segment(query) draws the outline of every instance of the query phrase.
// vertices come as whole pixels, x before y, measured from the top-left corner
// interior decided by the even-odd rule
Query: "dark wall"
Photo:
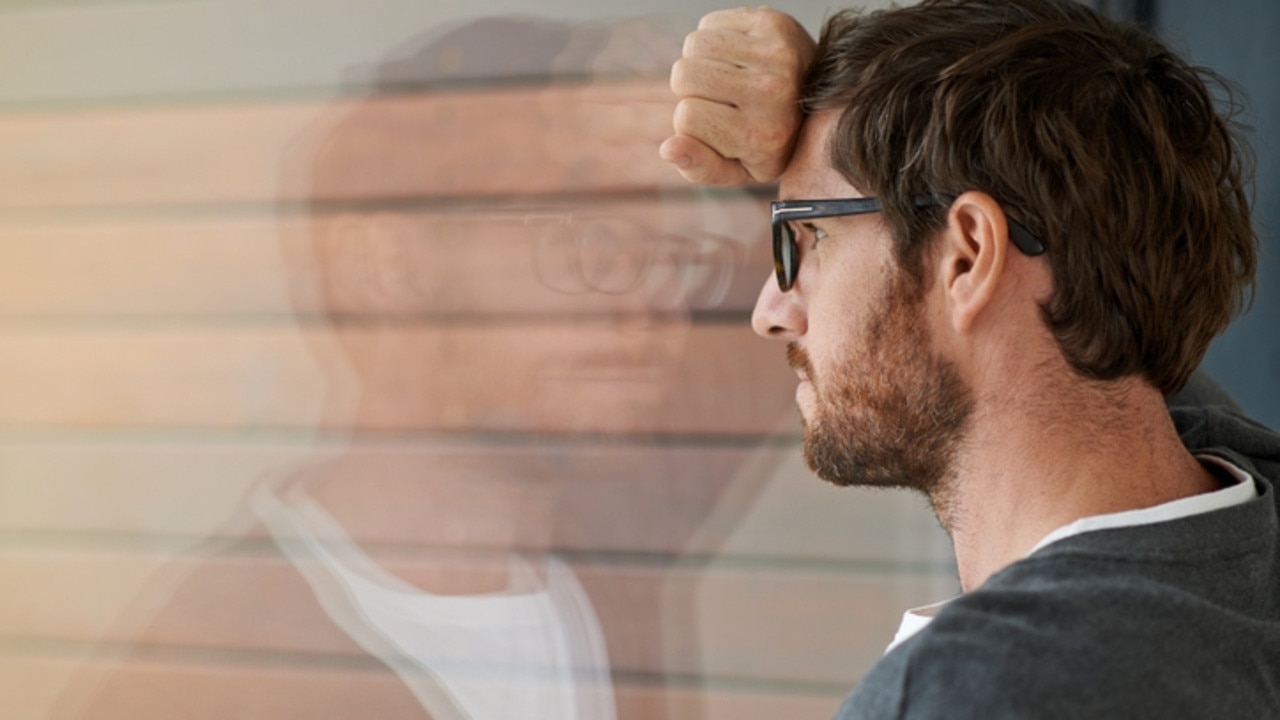
[[[1220,3],[1201,0],[1154,0],[1154,29],[1180,52],[1235,82],[1249,99],[1243,120],[1255,129],[1249,138],[1257,153],[1257,180],[1254,216],[1262,247],[1256,296],[1251,311],[1235,323],[1211,348],[1204,366],[1254,417],[1275,428],[1280,428],[1280,140],[1276,137],[1280,129],[1280,45],[1274,41],[1280,33],[1280,3],[1275,0],[1232,0]]]

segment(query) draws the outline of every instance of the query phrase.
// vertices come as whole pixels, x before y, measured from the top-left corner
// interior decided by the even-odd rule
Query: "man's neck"
[[[1135,379],[1106,384],[1080,381],[1040,397],[1051,401],[1030,404],[1004,392],[980,400],[957,470],[943,497],[934,501],[942,521],[952,535],[963,589],[976,589],[992,574],[1023,556],[1051,531],[1084,517],[1144,508],[1216,489],[1218,483],[1182,446],[1159,392]]]

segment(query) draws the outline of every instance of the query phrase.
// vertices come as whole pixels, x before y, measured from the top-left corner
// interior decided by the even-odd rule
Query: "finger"
[[[677,103],[673,116],[674,134],[694,137],[726,158],[737,159],[747,150],[744,141],[745,116],[737,108],[695,97],[685,97]]]
[[[659,157],[682,171],[693,166],[695,162],[695,156],[701,153],[688,136],[675,135],[668,138],[661,143],[658,150]]]
[[[758,29],[762,22],[762,18],[769,14],[782,15],[776,11],[759,7],[738,7],[714,11],[703,16],[698,25],[698,30],[709,29],[721,29],[744,33],[749,33]]]
[[[799,89],[795,80],[785,75],[757,72],[716,61],[696,58],[684,58],[673,63],[669,84],[672,91],[679,98],[697,98],[740,109],[762,120],[775,119],[781,115],[790,116],[799,101]]]
[[[747,66],[755,64],[760,56],[759,41],[740,32],[717,28],[693,31],[685,37],[681,55],[686,58],[705,58],[729,63],[740,66]]]
[[[738,161],[722,157],[711,148],[692,137],[678,135],[667,139],[659,148],[659,157],[673,164],[685,179],[695,183],[725,187],[749,184],[756,181]]]
[[[683,54],[687,57],[698,56],[714,57],[747,67],[772,67],[790,72],[803,72],[812,60],[816,43],[805,28],[793,17],[766,7],[719,11],[705,16],[696,31],[686,38]]]
[[[675,133],[696,138],[725,158],[741,161],[759,179],[760,174],[775,176],[782,171],[794,132],[790,125],[768,117],[753,117],[738,108],[697,98],[686,97],[677,103],[673,119]]]
[[[756,98],[755,76],[732,64],[703,58],[682,58],[673,64],[670,79],[670,87],[677,97],[696,97],[736,107],[743,101]]]

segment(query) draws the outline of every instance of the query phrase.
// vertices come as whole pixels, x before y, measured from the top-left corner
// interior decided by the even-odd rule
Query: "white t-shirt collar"
[[[1241,469],[1228,461],[1215,456],[1199,455],[1198,459],[1203,463],[1214,463],[1233,478],[1235,483],[1215,491],[1195,495],[1161,504],[1153,507],[1081,518],[1049,533],[1026,554],[1026,557],[1053,543],[1069,537],[1091,531],[1154,524],[1211,512],[1242,504],[1258,496],[1258,491],[1250,476]]]

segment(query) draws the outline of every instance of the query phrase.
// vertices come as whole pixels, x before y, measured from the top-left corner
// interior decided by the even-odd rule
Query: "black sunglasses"
[[[775,272],[779,288],[783,292],[790,291],[798,273],[799,255],[795,232],[790,223],[801,220],[867,214],[882,211],[883,207],[877,198],[865,198],[777,201],[771,203],[771,214],[773,249]],[[1043,242],[1014,219],[1006,215],[1010,238],[1019,250],[1029,256],[1041,255],[1045,250]],[[932,197],[920,197],[915,200],[915,206],[919,208],[943,205],[941,201]]]

